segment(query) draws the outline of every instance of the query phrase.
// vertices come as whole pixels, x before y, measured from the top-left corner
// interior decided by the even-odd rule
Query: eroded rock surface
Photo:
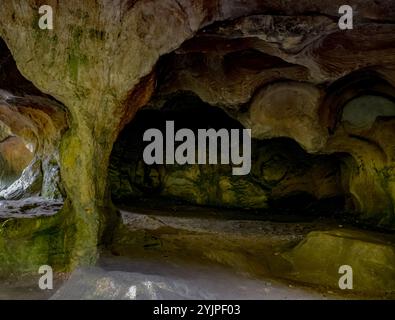
[[[1,137],[13,132],[24,140],[25,145],[33,148],[42,162],[43,183],[61,184],[67,198],[58,227],[38,247],[50,247],[48,241],[58,240],[52,254],[62,256],[69,267],[93,263],[97,257],[97,246],[119,221],[110,203],[107,188],[107,170],[113,145],[120,131],[135,115],[136,111],[147,104],[159,108],[168,100],[168,96],[183,91],[192,91],[205,102],[222,108],[241,123],[252,127],[254,136],[260,139],[284,137],[297,141],[307,152],[322,154],[347,154],[341,170],[342,189],[347,197],[348,210],[373,224],[394,228],[395,183],[393,138],[395,125],[392,111],[369,113],[369,128],[354,125],[356,120],[347,114],[349,109],[366,108],[367,104],[355,99],[365,94],[381,97],[368,99],[369,104],[382,105],[382,98],[393,100],[395,80],[394,42],[395,4],[390,0],[376,1],[354,0],[355,11],[354,30],[342,31],[336,27],[341,0],[303,1],[258,1],[218,0],[112,1],[48,1],[56,14],[53,31],[41,30],[37,26],[39,0],[4,1],[0,7],[0,34],[23,76],[31,82],[14,90],[4,85],[0,105]],[[19,78],[1,70],[0,79],[15,85]],[[66,107],[70,129],[65,133],[65,115],[54,98]],[[43,187],[40,192],[55,197],[59,192]],[[218,184],[228,191],[231,183],[226,179]],[[61,176],[53,174],[54,162],[59,164]],[[179,181],[177,177],[169,182],[170,189]],[[232,203],[238,199],[232,192],[228,197]],[[259,193],[258,202],[267,197]]]
[[[31,218],[45,216],[51,216],[56,214],[61,208],[64,202],[57,200],[49,200],[44,198],[36,197],[31,197],[21,200],[9,200],[0,202],[0,219],[4,220],[8,219],[17,218]]]
[[[390,298],[395,296],[394,272],[395,240],[394,235],[357,230],[347,225],[339,225],[333,220],[324,221],[320,219],[295,223],[276,221],[281,215],[268,217],[272,221],[255,219],[251,216],[241,220],[232,212],[223,212],[213,209],[177,206],[159,209],[154,206],[148,209],[140,206],[126,207],[121,211],[124,226],[117,231],[112,249],[114,253],[147,260],[156,256],[164,256],[169,259],[186,259],[190,261],[208,261],[221,264],[239,272],[246,273],[253,277],[259,276],[265,278],[275,277],[284,280],[316,286],[325,293],[329,290],[333,293],[371,297]],[[353,290],[341,290],[339,286],[340,275],[339,268],[344,265],[350,266],[352,270]]]
[[[285,276],[309,283],[314,283],[334,288],[339,288],[339,268],[344,265],[348,266],[352,268],[353,281],[352,285],[354,290],[362,292],[371,292],[375,293],[379,292],[391,294],[395,293],[395,257],[394,238],[352,230],[337,229],[324,232],[310,232],[305,239],[294,248],[282,256],[291,264],[291,269],[288,274],[282,274]]]
[[[49,198],[62,198],[60,183],[49,176],[59,176],[59,157],[58,153],[60,139],[67,126],[66,114],[63,106],[52,98],[40,92],[31,82],[24,78],[17,68],[16,64],[5,43],[0,39],[0,138],[0,161],[2,169],[0,175],[0,199],[18,199],[43,195]],[[52,170],[47,167],[48,162],[53,163]]]

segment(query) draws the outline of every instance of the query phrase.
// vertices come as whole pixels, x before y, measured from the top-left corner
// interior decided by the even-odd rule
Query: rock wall
[[[4,42],[0,41],[0,158],[2,169],[0,176],[0,199],[14,200],[34,196],[42,195],[48,198],[62,198],[61,186],[60,181],[58,149],[61,137],[67,127],[66,111],[60,103],[39,91],[31,82],[24,78],[18,70],[9,50]],[[47,163],[52,163],[51,169]]]
[[[136,111],[148,102],[154,90],[162,80],[160,71],[154,68],[161,56],[176,50],[174,71],[161,89],[162,94],[183,90],[193,91],[205,101],[234,113],[242,123],[252,127],[256,138],[284,136],[293,138],[309,152],[327,153],[344,152],[351,154],[354,160],[344,176],[359,210],[385,224],[392,223],[394,215],[394,152],[390,138],[394,127],[393,119],[381,120],[370,129],[355,130],[338,120],[344,105],[358,89],[350,85],[354,78],[341,82],[342,77],[359,70],[374,70],[377,80],[369,86],[378,94],[392,97],[395,82],[394,59],[394,36],[395,6],[392,0],[371,2],[355,0],[351,3],[356,9],[353,31],[340,31],[336,26],[341,0],[305,1],[283,1],[195,0],[133,1],[125,0],[47,1],[55,13],[53,30],[39,30],[38,25],[38,11],[41,1],[33,0],[3,1],[0,10],[0,37],[6,42],[21,73],[42,92],[51,96],[66,106],[70,120],[70,129],[62,136],[60,150],[61,181],[67,195],[62,222],[61,245],[67,252],[66,265],[72,266],[96,261],[97,248],[107,227],[118,221],[109,201],[107,186],[107,169],[113,144],[121,128],[133,118]],[[240,108],[247,111],[238,114]]]

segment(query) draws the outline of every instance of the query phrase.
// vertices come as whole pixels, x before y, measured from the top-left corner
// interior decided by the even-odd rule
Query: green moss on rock
[[[0,278],[7,278],[24,274],[36,274],[41,265],[49,265],[58,271],[63,271],[67,264],[67,256],[63,241],[64,237],[64,231],[60,228],[59,215],[49,217],[17,219],[6,219],[0,220]]]
[[[345,265],[351,266],[353,271],[353,291],[368,292],[377,294],[388,293],[395,294],[395,245],[394,238],[366,232],[352,230],[338,229],[328,231],[317,231],[309,233],[306,238],[295,247],[289,251],[282,254],[282,257],[288,262],[290,267],[289,272],[280,276],[308,283],[321,285],[335,289],[339,289],[339,280],[342,275],[339,271],[340,266]]]

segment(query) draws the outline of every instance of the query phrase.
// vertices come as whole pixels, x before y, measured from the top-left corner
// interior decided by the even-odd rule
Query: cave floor
[[[123,224],[116,233],[111,247],[103,250],[100,258],[95,266],[76,270],[70,274],[55,274],[54,290],[41,291],[37,285],[40,275],[20,279],[10,282],[0,281],[0,299],[264,299],[373,299],[384,297],[368,295],[308,284],[282,277],[284,266],[279,258],[282,251],[292,248],[304,239],[312,231],[326,232],[335,228],[349,230],[354,228],[331,218],[318,218],[294,215],[289,216],[283,215],[259,216],[235,210],[227,210],[180,205],[147,203],[143,201],[139,204],[120,207]]]
[[[190,299],[257,299],[261,300],[276,299],[340,299],[338,295],[331,293],[318,292],[307,287],[298,287],[286,284],[270,279],[258,279],[234,272],[228,268],[219,265],[190,263],[159,258],[135,259],[114,256],[106,252],[98,261],[97,266],[79,269],[66,277],[62,275],[57,275],[54,280],[54,289],[44,291],[39,289],[37,285],[39,276],[26,278],[10,283],[4,282],[0,283],[0,299],[27,299],[31,300],[62,299]]]
[[[232,291],[231,286],[226,290],[226,280],[222,294],[222,298],[265,299],[336,299],[375,298],[374,296],[317,285],[311,285],[285,277],[283,273],[288,272],[280,253],[294,247],[313,231],[326,232],[337,229],[353,232],[356,227],[332,218],[321,218],[312,216],[268,214],[264,215],[246,211],[230,210],[165,203],[139,201],[138,204],[120,207],[124,227],[117,233],[111,252],[119,256],[125,256],[136,261],[158,261],[143,269],[159,274],[159,269],[167,265],[185,266],[185,273],[194,274],[195,268],[201,268],[208,278],[213,277],[213,286],[207,286],[207,290],[214,294],[220,292],[221,283],[214,279],[221,279],[220,273],[231,274],[234,280],[241,286],[253,283],[264,291],[246,290]],[[369,231],[360,231],[369,237],[373,234]],[[222,270],[217,276],[210,270]],[[200,279],[197,273],[195,279]],[[176,275],[184,273],[180,271]]]

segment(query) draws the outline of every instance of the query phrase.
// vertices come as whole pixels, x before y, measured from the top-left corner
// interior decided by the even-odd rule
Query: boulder
[[[328,231],[315,231],[311,232],[294,248],[282,254],[282,256],[289,264],[289,271],[282,275],[283,277],[312,284],[320,285],[334,289],[339,289],[339,279],[343,275],[339,273],[339,268],[343,265],[347,265],[351,267],[353,272],[353,291],[358,292],[381,294],[390,293],[395,293],[395,246],[394,237],[363,231],[359,231],[348,229],[336,229]]]

